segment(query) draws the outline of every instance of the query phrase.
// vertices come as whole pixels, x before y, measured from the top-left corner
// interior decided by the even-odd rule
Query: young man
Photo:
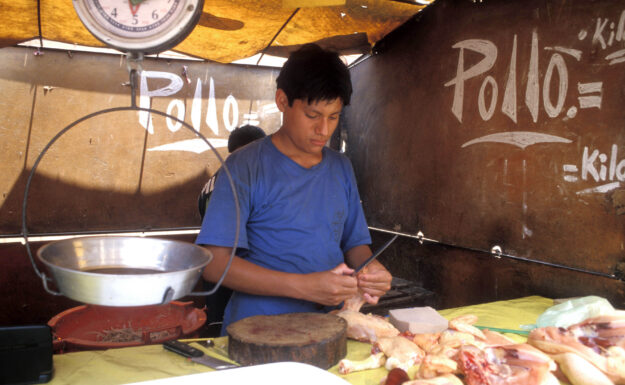
[[[350,76],[347,68],[336,53],[326,51],[315,45],[309,44],[291,54],[277,78],[276,104],[283,114],[283,125],[275,134],[255,142],[229,156],[226,164],[234,179],[241,209],[239,249],[245,249],[245,258],[236,256],[224,281],[234,292],[226,308],[222,330],[223,335],[228,324],[252,315],[320,311],[326,306],[335,306],[361,292],[368,302],[375,303],[390,287],[391,275],[378,261],[371,263],[365,273],[352,277],[352,270],[372,254],[369,245],[371,241],[360,202],[353,170],[348,158],[324,146],[337,126],[342,107],[349,104],[352,91]],[[232,191],[226,173],[220,173],[207,208],[202,227],[196,243],[208,246],[215,258],[204,270],[203,278],[216,283],[224,270],[233,247],[235,230],[235,210]]]

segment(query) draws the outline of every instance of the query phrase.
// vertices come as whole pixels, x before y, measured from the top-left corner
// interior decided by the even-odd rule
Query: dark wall
[[[625,109],[625,4],[606,0],[568,2],[543,0],[503,1],[438,0],[375,46],[375,55],[353,68],[354,98],[347,112],[347,153],[353,161],[369,225],[413,235],[420,231],[431,241],[422,246],[416,240],[405,237],[394,249],[395,257],[386,256],[391,269],[438,293],[444,305],[457,305],[534,294],[556,297],[595,294],[607,297],[616,305],[625,305],[623,282],[610,277],[623,275],[618,267],[625,259],[625,187]],[[527,262],[513,261],[506,255],[594,272],[589,274]],[[505,257],[497,260],[488,254],[495,245],[500,247]]]

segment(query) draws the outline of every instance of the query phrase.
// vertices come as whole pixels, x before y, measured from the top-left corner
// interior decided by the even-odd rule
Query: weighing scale
[[[50,290],[48,283],[53,280],[37,268],[28,241],[27,218],[27,202],[30,185],[39,163],[50,147],[66,132],[80,123],[97,116],[123,111],[141,111],[163,116],[179,123],[205,142],[217,157],[229,181],[234,197],[236,216],[236,224],[234,244],[238,244],[239,234],[239,204],[233,179],[221,156],[206,138],[187,123],[174,116],[149,108],[141,108],[136,105],[137,78],[144,55],[157,53],[172,48],[189,35],[198,22],[202,12],[204,0],[73,0],[75,11],[86,28],[98,39],[107,45],[126,54],[130,79],[131,97],[130,106],[100,110],[80,118],[63,129],[45,146],[34,163],[26,183],[22,211],[22,229],[28,255],[35,271],[42,281],[45,290],[52,295],[63,295],[72,299],[94,305],[115,306],[138,306],[164,304],[187,295],[203,296],[213,294],[220,286],[232,262],[236,248],[232,250],[228,264],[220,279],[211,291],[194,293],[190,292],[212,257],[206,249],[194,244],[143,238],[129,239],[125,237],[101,237],[94,246],[95,239],[75,238],[55,242],[40,249],[38,254],[39,258],[51,271],[59,291]],[[157,265],[133,266],[132,257],[120,257],[131,243],[133,248],[148,253],[160,253],[149,258]],[[182,247],[186,254],[196,254],[195,261],[182,267],[166,265],[159,265],[158,260],[169,260]],[[154,287],[157,294],[149,296],[136,290],[114,290],[117,285],[131,287],[129,279],[139,288],[144,282],[150,288]],[[89,251],[100,254],[84,258],[85,247],[91,244]],[[129,270],[121,274],[113,273],[121,268]],[[122,252],[112,252],[111,248],[121,248]],[[108,257],[113,265],[104,266]],[[161,270],[140,272],[136,269]],[[61,250],[56,252],[45,252],[54,249]],[[112,296],[106,292],[118,292]],[[85,291],[93,291],[85,296]]]

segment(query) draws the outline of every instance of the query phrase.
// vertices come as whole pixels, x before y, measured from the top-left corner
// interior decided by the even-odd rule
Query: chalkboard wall
[[[369,225],[415,236],[420,230],[432,243],[467,251],[461,255],[493,253],[589,271],[607,279],[622,277],[621,263],[625,260],[625,81],[625,3],[612,1],[485,0],[480,2],[465,0],[439,0],[377,44],[374,56],[352,68],[355,98],[346,112],[347,152],[354,164]],[[569,290],[569,294],[604,294],[621,303],[625,297],[622,282],[599,289]],[[533,289],[536,294],[553,294],[553,290],[538,288],[551,278],[546,277]],[[467,289],[493,291],[493,287]],[[414,241],[411,247],[417,249],[421,245]]]

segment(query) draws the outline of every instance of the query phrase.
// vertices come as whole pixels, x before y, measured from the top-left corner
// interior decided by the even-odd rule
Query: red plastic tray
[[[206,315],[204,311],[193,307],[193,302],[183,302],[173,301],[169,304],[135,307],[111,307],[91,305],[83,305],[66,310],[53,317],[48,323],[52,330],[55,337],[53,343],[55,352],[69,351],[107,349],[161,343],[168,340],[190,337],[206,323]]]

